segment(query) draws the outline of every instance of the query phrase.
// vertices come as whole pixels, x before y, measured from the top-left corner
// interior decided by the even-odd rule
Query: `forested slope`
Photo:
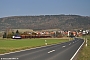
[[[16,29],[15,28],[21,29],[19,28],[28,29],[65,29],[63,30],[72,29],[90,29],[90,17],[86,16],[72,15],[42,15],[38,16],[16,16],[6,17],[0,18],[0,30],[6,30],[4,29],[9,28],[14,29],[12,28]]]

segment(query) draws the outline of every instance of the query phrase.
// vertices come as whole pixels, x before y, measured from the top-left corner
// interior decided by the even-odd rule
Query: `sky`
[[[0,0],[0,17],[16,16],[28,16],[43,15],[58,15],[62,14],[69,15],[69,14],[74,15],[89,16],[90,16],[90,0]]]

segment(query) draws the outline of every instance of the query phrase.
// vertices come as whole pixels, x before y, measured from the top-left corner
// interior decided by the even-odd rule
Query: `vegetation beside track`
[[[68,41],[68,39],[52,39],[54,38],[50,39],[51,38],[47,39],[0,39],[0,54],[7,53],[9,52],[21,50],[33,48],[43,46],[45,46],[45,42],[49,45],[52,44],[60,43]],[[47,41],[45,41],[45,40],[46,40]]]
[[[77,60],[90,60],[90,35],[86,36],[83,37],[87,39],[87,48],[86,46],[86,42],[84,45],[81,49],[77,58]]]

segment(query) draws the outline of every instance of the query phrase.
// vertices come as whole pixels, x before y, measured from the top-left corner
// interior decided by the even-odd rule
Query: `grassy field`
[[[18,40],[10,39],[0,39],[0,54],[4,53],[9,52],[20,50],[25,49],[32,48],[40,46],[45,46],[45,40],[47,40],[46,43],[47,41],[48,45],[51,44],[60,43],[68,41],[68,39],[16,39]]]
[[[83,38],[87,38],[88,41],[87,42],[88,45],[87,46],[86,48],[85,44],[79,53],[77,60],[90,60],[90,36],[86,36]]]

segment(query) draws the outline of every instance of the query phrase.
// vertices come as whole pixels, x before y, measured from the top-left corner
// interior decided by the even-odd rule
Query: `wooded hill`
[[[75,29],[90,29],[90,17],[86,16],[72,15],[41,15],[39,16],[16,16],[6,17],[0,18],[0,30],[5,30],[6,28],[15,29],[62,29],[66,30]]]

